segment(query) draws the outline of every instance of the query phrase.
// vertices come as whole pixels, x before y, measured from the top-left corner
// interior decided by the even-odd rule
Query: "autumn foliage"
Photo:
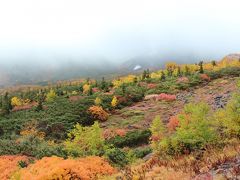
[[[162,100],[167,101],[172,101],[176,100],[176,95],[172,95],[164,93],[160,93],[162,94],[152,94],[145,96],[145,98],[143,99],[148,100],[152,99],[158,101]]]
[[[161,93],[157,98],[157,100],[163,100],[168,101],[172,101],[176,100],[176,95],[172,95],[164,93]]]
[[[32,108],[37,106],[39,104],[36,102],[31,102],[31,103],[15,106],[14,106],[12,110],[13,112],[27,110],[32,109]]]
[[[114,96],[111,102],[111,106],[114,108],[117,106],[118,102],[117,98],[118,97]]]
[[[187,77],[180,77],[177,79],[177,83],[188,83],[189,82],[189,78]]]
[[[157,84],[149,83],[147,86],[148,89],[153,89],[157,87]]]
[[[16,171],[18,170],[18,162],[21,161],[25,161],[29,159],[25,156],[13,156],[7,155],[5,156],[0,156],[0,179],[2,180],[6,180],[10,179],[11,175],[12,174]]]
[[[65,159],[58,157],[45,157],[35,163],[30,165],[26,168],[22,169],[14,175],[15,179],[25,180],[30,179],[38,180],[53,179],[64,179],[68,180],[73,179],[82,179],[86,180],[93,179],[97,179],[99,176],[108,175],[115,173],[115,169],[108,164],[110,163],[107,162],[102,158],[95,156],[90,156],[90,157],[74,159]]]
[[[127,131],[124,129],[107,129],[103,131],[103,135],[104,139],[106,139],[107,140],[112,138],[118,135],[118,136],[123,137],[127,134]]]
[[[200,74],[200,79],[206,81],[210,81],[211,80],[209,76],[206,74]]]
[[[170,118],[169,123],[167,125],[169,131],[174,131],[177,129],[175,128],[179,126],[179,120],[177,116],[173,116],[171,117]]]
[[[104,110],[101,106],[96,106],[95,105],[91,106],[88,110],[88,111],[96,120],[105,121],[108,119],[109,114],[105,111]]]

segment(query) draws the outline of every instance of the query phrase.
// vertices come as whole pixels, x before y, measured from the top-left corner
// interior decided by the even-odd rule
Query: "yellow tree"
[[[84,84],[83,88],[83,92],[84,94],[88,94],[90,90],[90,85],[88,84]]]
[[[166,130],[166,129],[159,115],[157,115],[153,120],[151,126],[150,125],[150,130],[152,134],[151,139],[151,145],[153,149],[153,150],[158,151],[162,151],[160,150],[164,147],[163,144],[164,146],[164,141],[163,141]]]
[[[47,92],[46,100],[47,102],[51,102],[54,101],[57,96],[54,90],[52,88],[49,92],[48,94]]]
[[[123,82],[119,79],[118,80],[114,80],[112,81],[114,89],[115,88],[117,88],[121,86]]]
[[[11,100],[11,105],[14,106],[19,106],[23,105],[23,100],[15,96],[15,98],[14,96]]]
[[[118,101],[116,97],[117,96],[114,96],[111,102],[111,105],[114,109],[117,105]]]
[[[173,71],[177,68],[177,64],[174,62],[170,62],[166,63],[166,69],[168,73],[168,75],[172,75]]]
[[[151,78],[156,79],[160,79],[161,77],[161,73],[158,73],[155,72],[151,73]]]
[[[100,104],[101,106],[102,100],[98,97],[96,97],[95,102],[94,100],[95,105],[99,106]]]

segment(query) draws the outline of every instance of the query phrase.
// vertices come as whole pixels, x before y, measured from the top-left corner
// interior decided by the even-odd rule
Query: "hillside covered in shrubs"
[[[2,173],[0,179],[97,179],[173,179],[230,178],[234,179],[240,178],[240,84],[240,59],[224,59],[220,61],[202,62],[195,64],[177,64],[173,62],[167,63],[164,69],[153,72],[145,70],[139,75],[130,75],[109,80],[104,78],[100,81],[92,79],[85,79],[67,82],[62,82],[46,86],[22,88],[17,90],[13,88],[5,89],[0,96],[0,169]],[[220,167],[223,163],[228,164],[227,168]]]

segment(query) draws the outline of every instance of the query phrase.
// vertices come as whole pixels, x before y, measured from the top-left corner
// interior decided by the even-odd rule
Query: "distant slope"
[[[0,73],[0,87],[4,87],[9,86],[23,84],[37,84],[45,82],[54,82],[60,80],[68,80],[78,78],[85,78],[89,77],[98,79],[105,75],[112,74],[116,72],[116,67],[114,64],[107,62],[102,62],[91,64],[87,61],[83,63],[72,62],[63,64],[48,65],[40,64],[17,64],[10,66],[1,66]]]
[[[97,79],[101,79],[103,76],[107,79],[123,75],[132,74],[137,73],[135,74],[141,73],[144,69],[157,70],[164,67],[164,64],[169,61],[173,61],[179,64],[184,63],[193,63],[198,62],[202,59],[191,54],[176,54],[172,53],[172,54],[145,56],[141,56],[132,58],[122,63],[113,63],[104,59],[100,59],[96,60],[90,59],[70,61],[66,61],[53,64],[49,63],[48,65],[40,62],[36,63],[32,60],[32,64],[25,63],[21,63],[10,65],[5,65],[0,62],[0,88],[8,86],[19,85],[26,84],[24,85],[35,84],[45,84],[48,82],[54,82],[60,80],[68,80],[80,78],[86,78],[88,77]],[[230,54],[222,58],[226,60],[236,59],[240,59],[240,54]]]
[[[136,72],[141,71],[144,69],[156,70],[164,67],[165,63],[169,61],[173,61],[179,64],[184,63],[194,63],[199,61],[199,58],[198,58],[193,55],[189,54],[166,54],[168,55],[151,56],[147,56],[135,57],[130,59],[126,61],[120,65],[119,70],[122,72],[129,73],[134,72],[134,68],[137,66],[139,66],[142,68],[138,68]]]
[[[230,54],[224,57],[222,60],[230,61],[233,60],[240,60],[240,53],[236,53],[234,54]]]

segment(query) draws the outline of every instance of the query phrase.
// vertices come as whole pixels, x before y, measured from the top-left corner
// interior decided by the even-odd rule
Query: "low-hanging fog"
[[[173,60],[179,62],[195,62],[203,60],[219,59],[230,53],[236,53],[240,51],[240,29],[239,12],[240,2],[236,0],[200,0],[123,0],[119,1],[111,0],[43,0],[39,1],[25,0],[0,1],[0,85],[10,85],[18,83],[26,83],[91,76],[102,76],[108,74],[120,73],[130,66],[141,64],[147,66],[159,66],[165,61]]]

